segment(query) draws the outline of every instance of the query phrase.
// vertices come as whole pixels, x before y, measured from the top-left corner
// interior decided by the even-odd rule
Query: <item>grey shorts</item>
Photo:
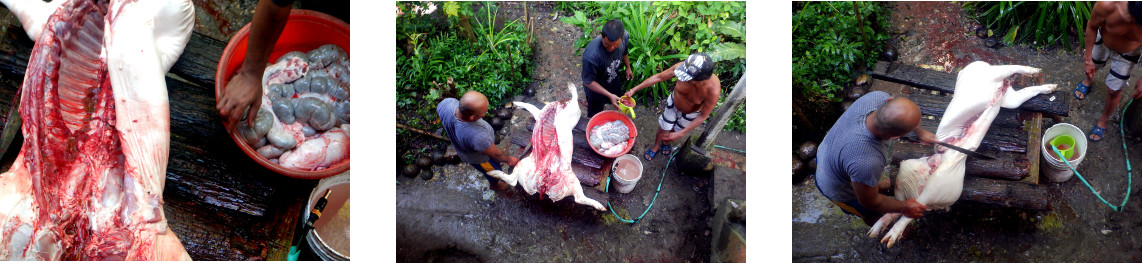
[[[1109,49],[1102,43],[1101,31],[1096,36],[1095,45],[1092,50],[1092,60],[1096,65],[1096,69],[1101,69],[1109,60],[1110,64],[1110,69],[1105,82],[1106,86],[1111,90],[1118,91],[1127,86],[1130,73],[1135,65],[1139,62],[1139,58],[1142,57],[1142,46],[1127,54],[1121,54],[1115,51]]]
[[[691,123],[700,114],[700,110],[689,114],[682,114],[674,105],[673,93],[667,98],[667,106],[664,110],[658,121],[660,125],[660,129],[675,132],[680,131],[688,127]]]

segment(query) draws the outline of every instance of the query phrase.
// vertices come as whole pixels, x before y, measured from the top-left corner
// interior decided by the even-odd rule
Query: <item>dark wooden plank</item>
[[[294,230],[290,223],[295,223],[305,198],[316,184],[315,180],[292,179],[275,173],[257,164],[242,152],[227,135],[215,110],[212,89],[167,78],[171,109],[171,147],[164,198],[171,226],[193,258],[203,260],[277,259],[284,255],[281,251],[287,251]]]
[[[1047,197],[1048,193],[1047,187],[1034,184],[988,179],[969,176],[965,177],[963,190],[959,199],[989,204],[1026,209],[1030,210],[1045,211],[1052,209]]]
[[[998,151],[1023,153],[1027,151],[1027,132],[1021,128],[1012,128],[992,126],[988,130],[983,139],[978,150],[983,151]],[[936,132],[939,124],[939,119],[932,119],[924,118],[921,122],[921,127],[930,132]]]
[[[881,61],[877,65],[871,75],[875,78],[925,89],[948,93],[954,93],[956,80],[956,74],[925,69],[918,67],[896,63],[892,63]],[[1039,94],[1021,105],[1020,109],[1040,112],[1063,116],[1068,116],[1069,105],[1064,96],[1069,96],[1067,91],[1057,91],[1049,94]],[[1054,102],[1049,99],[1055,97]]]
[[[1007,180],[1021,180],[1025,178],[1029,175],[1030,164],[1023,153],[1003,152],[983,150],[979,152],[996,158],[995,160],[983,160],[972,158],[968,158],[965,162],[965,174],[967,175]],[[894,146],[891,164],[897,165],[903,160],[920,158],[932,155],[934,152],[933,148],[934,147],[906,141],[899,141]]]
[[[937,123],[942,117],[947,106],[950,102],[952,97],[947,95],[932,94],[931,91],[912,88],[907,97],[918,105],[923,116],[933,116]],[[992,123],[992,127],[1018,128],[1022,129],[1025,121],[1032,118],[1031,112],[1014,109],[1002,109],[1002,108]]]
[[[211,88],[210,93],[212,96],[215,80],[216,68],[227,43],[213,38],[194,31],[184,51],[169,72],[199,85]]]

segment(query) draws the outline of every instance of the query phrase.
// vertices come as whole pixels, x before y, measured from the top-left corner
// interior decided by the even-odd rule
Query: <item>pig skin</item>
[[[977,149],[990,126],[998,114],[1001,107],[1011,109],[1015,108],[1036,95],[1049,93],[1055,90],[1055,84],[1026,87],[1017,91],[1005,80],[1014,74],[1031,75],[1040,73],[1040,69],[1026,66],[1014,65],[1003,65],[993,66],[981,60],[970,64],[959,72],[953,97],[946,110],[935,134],[938,140],[973,151]],[[929,210],[940,209],[948,209],[959,197],[962,191],[965,166],[966,154],[936,145],[934,155],[917,159],[906,160],[901,163],[897,178],[896,197],[899,201],[914,198],[918,202],[927,206]],[[868,233],[870,237],[876,237],[896,221],[880,241],[890,247],[898,241],[905,228],[913,219],[897,213],[887,213],[872,226]]]

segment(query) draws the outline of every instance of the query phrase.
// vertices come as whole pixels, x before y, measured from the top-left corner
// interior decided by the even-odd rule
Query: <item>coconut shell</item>
[[[404,167],[402,172],[405,176],[410,177],[414,177],[418,174],[419,174],[420,170],[418,166],[414,164],[409,164]]]
[[[512,117],[512,111],[506,108],[499,110],[496,115],[497,118],[501,119],[506,121],[511,119]]]
[[[880,59],[885,61],[892,62],[897,60],[898,58],[898,52],[895,48],[891,46],[887,46],[881,53],[880,55]]]
[[[438,151],[433,151],[430,155],[433,162],[434,163],[441,164],[446,162],[444,155],[444,151],[436,150]]]
[[[421,156],[423,157],[419,157],[416,161],[416,165],[423,169],[427,169],[431,167],[433,163],[431,158]]]
[[[815,158],[816,153],[818,144],[812,141],[808,141],[799,146],[798,154],[801,160],[810,160]]]
[[[984,26],[980,25],[975,28],[975,33],[978,38],[986,38],[989,36],[988,33],[988,28]]]
[[[499,130],[504,126],[504,122],[502,119],[496,118],[492,118],[492,119],[489,123],[492,127],[495,130]]]
[[[530,97],[535,95],[535,93],[534,89],[530,88],[526,88],[523,92],[523,95]]]
[[[867,85],[871,81],[871,77],[869,75],[865,74],[862,74],[856,78],[855,84],[859,86]]]
[[[421,172],[419,177],[424,180],[429,180],[433,178],[434,174],[431,170],[426,170]]]
[[[814,173],[816,171],[817,167],[817,158],[814,158],[808,162],[808,166],[809,170],[810,173]]]
[[[865,95],[865,93],[864,89],[860,86],[855,86],[851,87],[846,95],[846,99],[850,101],[854,101]]]
[[[792,162],[793,170],[793,174],[794,178],[795,178],[804,171],[805,167],[804,163],[799,159],[797,155],[793,155]]]

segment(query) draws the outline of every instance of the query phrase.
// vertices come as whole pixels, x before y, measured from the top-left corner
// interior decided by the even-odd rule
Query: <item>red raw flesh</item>
[[[532,153],[537,165],[535,171],[539,184],[537,188],[542,198],[549,189],[563,189],[563,187],[556,187],[564,183],[564,174],[560,173],[558,169],[552,169],[551,165],[559,165],[558,159],[562,158],[556,130],[555,123],[555,115],[567,105],[562,101],[557,101],[545,107],[540,116],[538,116],[532,138],[532,142],[534,149]],[[562,193],[556,193],[551,196],[563,196]]]
[[[22,163],[11,172],[28,172],[32,181],[31,193],[36,207],[27,213],[38,213],[37,222],[30,222],[37,231],[50,230],[59,240],[62,260],[119,260],[145,255],[154,248],[135,228],[146,222],[127,222],[120,217],[139,209],[132,204],[139,198],[153,198],[162,203],[157,194],[134,193],[125,187],[130,180],[143,180],[125,170],[124,155],[120,143],[120,133],[115,127],[115,105],[106,62],[100,59],[100,49],[103,43],[106,2],[96,4],[89,1],[70,1],[62,6],[47,22],[40,40],[33,49],[23,86],[19,112],[23,121],[22,129],[25,137],[21,151]],[[106,191],[123,194],[114,209],[115,215],[112,225],[90,226],[96,205],[93,200],[102,200]],[[22,253],[30,253],[30,248],[48,240],[33,240]],[[14,229],[4,229],[6,237],[12,235]],[[43,255],[24,254],[25,258],[37,258]]]

